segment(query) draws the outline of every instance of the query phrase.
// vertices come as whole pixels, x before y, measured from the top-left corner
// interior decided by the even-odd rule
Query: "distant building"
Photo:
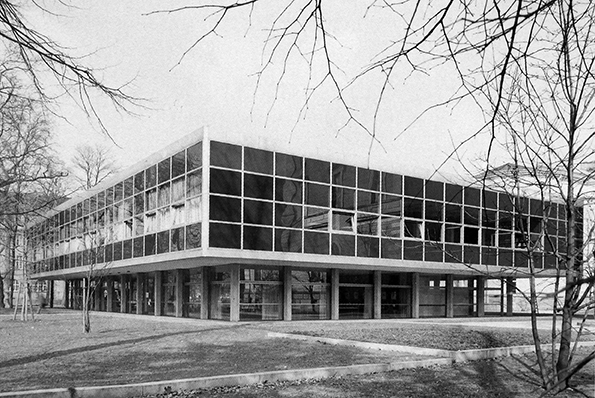
[[[55,208],[45,219],[30,226],[27,232],[30,259],[36,280],[67,280],[66,304],[74,308],[81,306],[82,281],[91,266],[95,268],[94,310],[236,321],[253,320],[338,319],[475,316],[513,313],[513,280],[524,277],[528,258],[523,246],[527,239],[542,239],[544,227],[556,239],[545,241],[536,260],[542,276],[553,276],[556,263],[555,249],[562,249],[565,226],[564,207],[558,203],[524,197],[516,199],[504,193],[400,174],[395,170],[368,169],[364,163],[348,162],[280,149],[270,144],[248,145],[212,136],[202,129],[157,154]],[[525,214],[515,214],[515,200],[521,200]]]

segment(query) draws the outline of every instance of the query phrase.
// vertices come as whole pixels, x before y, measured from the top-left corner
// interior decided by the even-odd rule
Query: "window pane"
[[[326,183],[330,183],[330,166],[329,162],[313,159],[306,158],[305,163],[305,179],[310,181],[314,181]]]
[[[157,181],[157,171],[156,166],[151,166],[145,171],[146,179],[146,188],[149,188],[155,186]]]
[[[425,197],[429,199],[432,199],[442,201],[443,199],[443,190],[444,184],[440,182],[432,181],[428,180],[426,181],[425,190]]]
[[[306,207],[304,217],[304,228],[309,229],[314,229],[327,230],[328,226],[328,210],[319,208]]]
[[[137,195],[134,198],[134,214],[136,215],[140,214],[145,211],[144,210],[144,197],[142,193]]]
[[[355,190],[346,188],[332,187],[332,207],[337,208],[349,210],[355,210]]]
[[[144,248],[143,247],[143,237],[138,237],[134,239],[133,248],[133,257],[142,257]]]
[[[423,217],[423,201],[420,199],[404,198],[404,213],[405,217],[408,217],[422,219]]]
[[[402,243],[400,240],[392,239],[381,239],[381,258],[399,259],[403,258],[402,257]]]
[[[202,141],[192,146],[187,149],[187,159],[186,157],[187,165],[187,171],[190,171],[199,167],[202,165]]]
[[[171,176],[170,171],[170,158],[168,158],[158,163],[158,182],[161,183],[169,180]]]
[[[175,226],[181,225],[185,223],[186,221],[186,211],[184,203],[179,203],[177,204],[172,206],[171,209],[171,213],[172,225]],[[202,221],[199,219],[192,219],[191,222]]]
[[[301,252],[302,246],[302,231],[300,230],[280,229],[278,227],[275,231],[275,251],[286,252]]]
[[[240,240],[241,234],[240,225],[226,224],[222,224],[210,222],[209,225],[209,247],[230,248],[235,248],[240,249]]]
[[[158,232],[157,237],[157,253],[164,253],[169,252],[170,231],[166,231]]]
[[[210,191],[213,193],[218,193],[239,196],[241,195],[242,186],[241,183],[241,174],[238,172],[216,169],[210,169]]]
[[[338,234],[333,234],[332,237],[332,246],[331,244],[332,249],[331,253],[334,255],[355,256],[355,236]]]
[[[187,174],[186,185],[186,193],[187,197],[191,197],[200,194],[202,190],[202,174],[201,170],[200,170]]]
[[[378,236],[378,216],[371,214],[358,213],[357,224],[357,233],[360,234]]]
[[[174,203],[184,199],[185,191],[185,181],[184,177],[182,177],[172,181],[171,186],[171,194],[172,200],[171,198],[172,203]]]
[[[425,226],[426,240],[437,242],[443,241],[442,240],[442,224],[440,223],[426,222]]]
[[[304,253],[323,254],[329,254],[329,237],[328,233],[321,233],[310,231],[304,231]]]
[[[243,248],[250,250],[259,250],[272,251],[272,238],[273,228],[256,227],[250,226],[244,226],[244,237]]]
[[[306,183],[305,192],[305,203],[311,205],[322,206],[329,207],[329,186],[325,185],[316,184],[310,183]]]
[[[153,234],[145,236],[145,255],[150,255],[155,254],[155,247],[156,249],[155,242],[155,234]]]
[[[301,157],[293,156],[280,153],[276,153],[276,175],[295,178],[301,179],[303,174],[302,159]]]
[[[302,203],[302,183],[298,181],[275,178],[275,199],[278,201],[290,202],[295,203]]]
[[[358,168],[358,188],[376,191],[379,191],[380,186],[380,172],[375,170],[366,169]]]
[[[464,209],[464,223],[468,225],[479,225],[479,209],[465,206]]]
[[[302,224],[302,207],[300,206],[280,204],[275,204],[275,225],[277,226],[297,228],[301,228]]]
[[[381,217],[381,235],[388,237],[397,237],[395,238],[401,237],[401,218],[385,217]]]
[[[461,186],[449,184],[446,184],[446,195],[445,199],[447,202],[454,203],[462,203],[462,192],[463,188]]]
[[[332,221],[331,226],[334,231],[344,231],[348,232],[355,233],[355,214],[353,213],[333,211],[332,214]]]
[[[186,249],[201,248],[201,223],[196,224],[190,225],[186,227],[186,236],[185,234],[186,242]]]
[[[128,197],[132,196],[133,192],[133,177],[130,177],[124,181],[124,198],[128,198]]]
[[[354,166],[350,166],[339,164],[333,163],[332,168],[333,178],[332,180],[333,184],[352,187],[356,187],[356,169]]]
[[[273,153],[269,151],[245,147],[244,152],[245,159],[244,160],[244,170],[249,171],[256,172],[266,174],[273,174]]]
[[[184,228],[176,228],[171,231],[171,252],[184,250]]]
[[[114,202],[117,202],[123,199],[123,182],[121,182],[114,186]],[[77,211],[78,213],[78,208]]]
[[[444,206],[442,202],[435,202],[426,200],[425,203],[425,218],[428,220],[442,221],[443,218],[442,214],[442,210]]]
[[[480,190],[475,188],[466,187],[464,191],[464,200],[466,205],[479,206],[480,204]]]
[[[361,191],[358,190],[357,195],[357,209],[361,211],[373,213],[379,213],[380,198],[379,194],[375,192]]]
[[[241,200],[237,198],[232,198],[216,196],[210,196],[210,219],[213,220],[225,221],[240,222],[241,220]]]
[[[234,169],[241,169],[242,163],[242,148],[239,146],[230,144],[211,141],[211,165]]]
[[[461,207],[457,205],[446,204],[445,209],[445,220],[448,222],[457,223],[461,223]]]
[[[266,225],[272,225],[273,219],[273,205],[271,202],[267,202],[250,200],[244,200],[244,222],[246,223]]]
[[[273,179],[272,177],[256,175],[252,174],[244,173],[244,195],[248,197],[264,199],[273,199]]]
[[[482,191],[483,197],[483,203],[484,207],[492,209],[497,209],[498,207],[497,203],[498,197],[497,193],[490,191],[484,190]]]
[[[382,191],[387,193],[402,194],[402,176],[390,173],[386,173],[382,172]]]
[[[175,178],[185,173],[185,151],[181,151],[173,156],[172,159],[172,178]]]
[[[158,188],[158,205],[159,207],[167,205],[170,203],[170,183],[166,183],[161,185]]]
[[[422,179],[406,176],[404,178],[404,190],[406,195],[414,197],[423,198],[423,186],[424,184]]]
[[[145,202],[147,211],[155,209],[157,206],[157,190],[154,188],[147,191],[146,192],[146,200]]]
[[[424,236],[423,231],[423,224],[421,221],[409,220],[405,220],[404,223],[404,236],[407,237],[411,238],[420,239]]]
[[[401,216],[401,208],[402,198],[397,196],[382,194],[382,204],[381,211],[383,215]]]
[[[357,236],[357,257],[368,257],[379,258],[379,239],[377,238],[362,236]]]

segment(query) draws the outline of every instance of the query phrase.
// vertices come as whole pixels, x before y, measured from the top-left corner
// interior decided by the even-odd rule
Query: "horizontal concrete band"
[[[410,361],[400,364],[369,364],[334,367],[289,370],[244,374],[228,375],[164,381],[120,385],[72,388],[68,389],[64,388],[0,393],[0,397],[65,398],[91,398],[108,397],[123,398],[136,395],[163,393],[165,387],[170,387],[175,390],[188,390],[238,385],[248,385],[269,382],[327,378],[335,376],[339,376],[385,372],[392,370],[442,364],[442,360],[437,361],[426,360],[422,361]]]

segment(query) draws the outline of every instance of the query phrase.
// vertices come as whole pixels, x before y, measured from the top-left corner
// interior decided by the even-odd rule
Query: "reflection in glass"
[[[302,224],[302,208],[301,206],[281,204],[277,203],[275,206],[275,225],[277,226],[297,228],[301,228]]]
[[[373,214],[358,213],[357,218],[357,233],[360,234],[378,236],[378,216]]]
[[[355,256],[355,237],[352,235],[336,234],[332,234],[331,255]]]
[[[275,181],[275,199],[279,201],[297,203],[302,203],[302,183],[298,181],[276,178]]]
[[[179,201],[184,199],[185,191],[185,182],[184,177],[172,181],[171,186],[171,198],[172,203]]]
[[[187,197],[195,196],[201,193],[202,187],[202,171],[198,170],[187,175],[186,184],[186,193]]]
[[[277,228],[275,230],[275,251],[286,252],[301,252],[302,248],[302,230],[283,229]]]
[[[309,229],[314,229],[327,230],[328,226],[328,210],[326,209],[310,207],[305,207],[304,222],[304,228]]]
[[[332,181],[334,185],[339,185],[351,187],[355,187],[356,183],[356,169],[354,166],[350,166],[341,164],[333,163],[332,168]]]
[[[355,210],[355,190],[346,188],[332,187],[332,207],[337,208],[349,210]]]
[[[198,142],[200,143],[195,144],[187,149],[187,155],[186,159],[187,163],[187,172],[197,168],[201,166],[202,162],[202,142]]]
[[[303,171],[302,162],[302,158],[297,156],[288,155],[280,153],[276,153],[275,157],[276,159],[276,168],[275,166],[276,175],[288,177],[301,179]]]
[[[186,232],[185,236],[186,244],[186,249],[201,248],[201,223],[195,224],[186,226]]]

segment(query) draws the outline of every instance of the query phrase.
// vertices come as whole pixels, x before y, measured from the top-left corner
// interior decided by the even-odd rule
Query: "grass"
[[[205,322],[181,319],[126,316],[99,314],[92,315],[92,333],[82,334],[81,316],[78,311],[44,311],[34,322],[13,321],[10,315],[0,315],[0,392],[44,388],[116,384],[275,370],[390,362],[411,359],[415,356],[267,337],[268,331],[290,332],[358,340],[446,349],[486,348],[493,346],[530,344],[530,336],[525,330],[509,328],[491,328],[480,321],[472,326],[456,326],[435,322],[319,322],[230,323],[211,321]],[[382,374],[280,383],[243,387],[231,387],[179,394],[171,393],[162,396],[239,397],[361,397],[423,396],[539,397],[540,390],[531,382],[535,377],[527,370],[532,358],[526,357],[473,362],[451,366],[407,370]],[[595,366],[591,363],[576,380],[588,387],[594,383]]]

